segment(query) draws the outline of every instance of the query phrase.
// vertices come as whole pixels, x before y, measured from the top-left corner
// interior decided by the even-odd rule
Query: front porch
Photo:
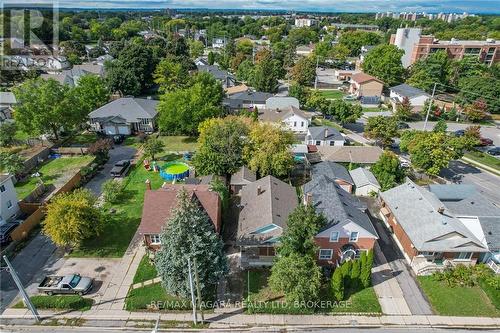
[[[472,258],[468,259],[456,259],[448,258],[444,257],[442,253],[434,253],[427,255],[418,255],[413,258],[411,262],[411,266],[417,275],[430,275],[434,273],[443,271],[448,268],[452,268],[458,265],[472,266],[475,265],[477,260]]]
[[[272,266],[274,261],[275,255],[275,247],[247,247],[245,248],[241,248],[240,253],[240,265],[242,269],[261,267],[268,267]]]

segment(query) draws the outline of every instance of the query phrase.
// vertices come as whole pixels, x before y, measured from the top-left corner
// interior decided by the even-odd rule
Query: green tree
[[[362,64],[364,72],[377,78],[384,82],[385,87],[391,87],[403,82],[405,74],[405,69],[402,64],[401,58],[404,54],[404,51],[399,49],[396,45],[379,45],[368,52]]]
[[[327,223],[326,219],[322,214],[317,214],[313,206],[309,205],[298,205],[295,209],[288,217],[287,222],[287,227],[280,239],[280,245],[278,249],[278,254],[281,256],[287,256],[293,253],[296,253],[302,255],[309,255],[314,256],[317,251],[317,246],[314,238],[318,233]]]
[[[435,124],[433,128],[433,132],[440,132],[445,133],[447,130],[447,125],[445,120],[443,119],[439,119],[436,124]]]
[[[17,130],[16,126],[14,122],[5,121],[5,122],[0,123],[0,146],[3,147],[7,147],[13,144],[15,140],[15,135]]]
[[[342,100],[335,100],[331,102],[330,109],[330,113],[335,116],[337,120],[341,123],[342,126],[347,123],[353,123],[362,116],[363,112],[361,105],[357,104],[351,104],[346,102]]]
[[[118,182],[113,179],[110,179],[106,181],[101,185],[102,194],[105,201],[105,202],[110,203],[117,203],[118,201],[121,197],[123,193],[124,187],[122,182]]]
[[[335,60],[342,62],[346,61],[347,58],[351,52],[349,48],[347,46],[339,44],[335,44],[332,48],[330,52],[330,57]]]
[[[251,60],[247,59],[243,60],[237,68],[236,75],[238,79],[245,82],[250,80],[253,78],[254,72],[254,66]]]
[[[177,58],[170,55],[169,57],[162,59],[156,67],[155,71],[153,75],[155,83],[159,85],[159,91],[163,93],[175,90],[184,87],[188,84],[189,80],[189,72]]]
[[[0,170],[8,173],[14,175],[21,172],[24,168],[24,161],[19,154],[6,152],[0,152]]]
[[[464,113],[469,121],[476,122],[478,122],[485,119],[487,115],[487,105],[485,101],[481,99],[478,99],[473,103],[466,106],[464,110]]]
[[[200,41],[194,40],[189,40],[188,44],[189,46],[189,54],[192,59],[195,59],[203,55],[204,48],[205,48],[204,44]]]
[[[75,107],[73,112],[76,113],[75,109],[79,110],[78,118],[74,123],[83,122],[87,119],[89,113],[107,103],[110,97],[110,92],[103,79],[96,75],[84,75],[78,79],[78,85],[74,88],[70,90],[68,94],[76,104],[72,104]]]
[[[332,277],[331,284],[331,288],[333,295],[334,299],[338,301],[342,301],[344,298],[344,280],[341,267],[339,265],[335,270]]]
[[[458,87],[460,90],[457,95],[457,102],[463,106],[472,105],[480,97],[486,101],[486,111],[491,113],[500,114],[500,99],[497,97],[500,96],[500,84],[491,84],[494,82],[498,82],[500,75],[495,76],[491,74],[486,74],[482,76],[465,76],[460,78],[458,82]]]
[[[358,258],[352,262],[352,268],[350,276],[351,289],[356,290],[360,287],[361,281],[360,282],[361,272],[361,262]]]
[[[297,84],[307,86],[311,84],[314,80],[316,76],[316,60],[312,57],[302,57],[297,62],[291,70],[291,77]]]
[[[372,166],[370,170],[374,175],[378,181],[381,187],[381,191],[385,191],[399,184],[404,180],[405,174],[404,170],[401,168],[399,159],[393,152],[386,150],[382,154],[377,162]]]
[[[287,303],[315,301],[319,295],[321,284],[321,271],[319,267],[316,263],[315,257],[308,255],[301,255],[297,253],[293,253],[288,256],[279,257],[272,267],[269,282],[271,289],[277,292],[284,292]]]
[[[389,146],[392,142],[392,138],[398,135],[397,121],[395,117],[374,116],[376,117],[370,117],[365,127],[365,136],[375,140],[383,146]]]
[[[256,57],[257,58],[250,81],[250,83],[256,90],[260,91],[269,92],[273,93],[277,91],[278,85],[278,80],[280,73],[280,64],[277,60],[272,58],[272,54],[269,50],[265,50],[259,52]]]
[[[205,175],[214,174],[222,176],[229,176],[235,173],[243,164],[243,148],[245,143],[245,139],[249,132],[250,124],[250,120],[242,117],[229,116],[225,118],[213,118],[205,120],[199,127],[199,131],[200,135],[198,139],[199,147],[193,159],[193,163],[197,171],[201,175]]]
[[[46,217],[42,224],[44,234],[48,235],[55,244],[61,246],[70,246],[79,247],[83,241],[99,235],[102,231],[105,224],[105,220],[100,209],[95,206],[96,198],[88,189],[77,189],[72,192],[59,194],[53,198],[46,206]]]
[[[196,198],[191,199],[185,190],[180,190],[177,197],[178,202],[160,235],[161,247],[155,257],[155,265],[162,280],[162,284],[169,293],[183,297],[189,297],[190,291],[188,282],[188,258],[193,266],[194,258],[198,267],[191,267],[198,272],[201,292],[205,301],[213,298],[213,291],[217,283],[228,271],[227,262],[223,250],[223,242],[215,231],[213,225],[206,212],[202,211]]]
[[[216,177],[210,182],[209,187],[211,191],[218,193],[222,203],[222,211],[225,213],[229,205],[230,199],[230,193],[228,187],[225,183],[224,181],[219,178]]]
[[[134,96],[138,96],[141,92],[141,84],[138,78],[132,69],[126,68],[118,62],[105,62],[106,74],[105,79],[108,86],[112,92],[119,92],[123,96],[130,95]]]
[[[211,50],[208,54],[208,63],[209,65],[213,65],[215,62],[215,52],[214,54]]]
[[[371,271],[373,264],[374,259],[374,255],[373,250],[369,250],[366,256],[366,261],[363,266],[362,264],[361,271],[360,277],[361,281],[361,282],[364,288],[366,288],[370,287],[371,283]]]
[[[292,29],[289,33],[288,37],[288,41],[295,46],[300,45],[313,43],[318,41],[318,34],[315,30],[310,27],[299,27],[301,28]]]
[[[209,118],[221,116],[222,112],[222,106],[223,90],[221,85],[211,74],[204,72],[200,72],[193,77],[191,86],[166,93],[162,96],[158,107],[159,113],[159,124],[160,130],[166,133],[194,135],[198,134],[198,127],[200,123]]]
[[[412,112],[413,108],[410,101],[408,97],[404,97],[401,103],[398,103],[396,107],[395,117],[399,120],[402,121],[407,121],[411,119],[413,114]]]
[[[306,108],[322,113],[323,115],[328,113],[330,109],[330,101],[327,100],[319,91],[315,90],[309,90],[305,106]]]
[[[342,33],[339,39],[339,44],[349,49],[351,53],[349,54],[352,56],[359,56],[361,49],[362,45],[377,45],[381,43],[381,36],[376,33],[357,30],[353,31],[347,31]]]
[[[249,133],[248,140],[243,150],[243,159],[247,164],[251,170],[257,173],[262,177],[269,175],[278,177],[287,176],[294,166],[293,156],[289,150],[291,146],[295,141],[292,133],[268,123],[254,123]]]
[[[294,97],[298,99],[301,107],[305,107],[311,93],[311,90],[305,86],[294,83],[289,87],[289,96]]]
[[[143,146],[145,155],[153,160],[155,160],[155,155],[160,153],[164,151],[165,145],[161,139],[151,137],[147,139],[147,140]]]
[[[407,80],[408,84],[422,89],[429,92],[432,91],[435,83],[439,85],[437,88],[442,90],[441,84],[448,85],[449,83],[451,61],[445,51],[440,51],[433,53],[427,57],[419,60],[411,66],[409,76]]]

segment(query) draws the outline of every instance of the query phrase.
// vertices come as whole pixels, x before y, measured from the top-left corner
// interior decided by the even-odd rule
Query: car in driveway
[[[67,275],[59,276],[54,275],[45,277],[38,287],[38,291],[45,293],[48,295],[59,294],[74,294],[83,295],[88,293],[92,289],[93,283],[93,279],[89,277],[83,277],[78,274],[71,274]]]
[[[488,138],[481,137],[479,140],[480,142],[480,146],[488,146],[493,145],[493,140]]]
[[[487,154],[494,156],[500,156],[500,147],[496,147],[489,149],[487,151],[486,150]]]
[[[110,174],[113,178],[122,177],[124,177],[127,173],[130,168],[130,164],[131,165],[129,160],[121,160],[117,162],[116,162],[112,169],[111,168]]]
[[[457,137],[461,137],[465,135],[465,130],[456,130],[454,133],[455,136]]]
[[[0,225],[0,245],[4,245],[10,242],[11,241],[11,237],[10,235],[15,228],[19,225],[19,223],[15,221],[11,221],[13,222],[7,222],[3,224]]]
[[[398,122],[398,125],[397,126],[399,130],[405,129],[409,129],[410,127],[407,123],[403,122]]]

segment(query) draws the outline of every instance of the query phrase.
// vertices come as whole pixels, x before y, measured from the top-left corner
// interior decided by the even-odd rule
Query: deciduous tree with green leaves
[[[153,160],[155,160],[155,155],[156,155],[164,151],[165,145],[163,141],[157,138],[151,137],[149,137],[144,144],[144,151],[145,155]]]
[[[43,233],[49,236],[54,243],[60,246],[68,246],[79,247],[84,240],[97,236],[101,233],[105,224],[105,220],[100,209],[95,206],[96,198],[88,189],[78,189],[72,192],[59,194],[52,199],[46,206],[46,217],[42,224],[43,228]]]
[[[386,150],[382,154],[377,162],[372,166],[370,170],[374,175],[378,181],[381,187],[381,191],[385,191],[399,184],[404,180],[405,174],[404,169],[400,166],[400,162],[398,158],[393,152]]]
[[[15,153],[4,152],[0,152],[0,170],[4,172],[6,172],[10,174],[15,175],[20,172],[24,169],[24,161],[19,154]]]
[[[298,60],[291,70],[291,77],[297,84],[307,86],[311,85],[314,80],[316,76],[316,62],[315,58],[310,56],[311,57],[303,57]]]
[[[192,269],[197,271],[199,278],[199,283],[203,299],[210,300],[214,298],[213,292],[218,282],[228,272],[228,266],[223,250],[223,242],[217,234],[211,221],[206,212],[201,209],[196,197],[191,198],[186,191],[182,189],[177,194],[177,204],[160,235],[161,247],[155,256],[155,265],[162,280],[162,284],[168,293],[187,298],[190,294],[188,279],[188,259],[191,259]],[[195,258],[197,266],[193,266]]]
[[[375,140],[383,146],[387,146],[391,144],[393,139],[392,138],[398,135],[397,121],[395,117],[374,116],[376,117],[370,117],[365,127],[365,136]]]
[[[401,59],[405,51],[399,49],[396,45],[379,45],[368,52],[362,64],[364,72],[377,78],[384,82],[385,87],[391,87],[403,82],[405,75],[405,69],[402,64]]]
[[[336,119],[340,122],[342,126],[347,123],[353,123],[362,116],[363,112],[361,105],[357,104],[351,104],[346,102],[342,100],[333,100],[330,105],[330,114],[334,115]]]
[[[412,110],[413,108],[410,101],[408,97],[404,97],[402,101],[399,103],[397,103],[395,115],[396,118],[401,121],[407,121],[411,119],[413,114],[412,115]]]
[[[7,121],[0,123],[0,146],[3,147],[7,147],[13,144],[15,140],[15,136],[17,128],[16,127],[15,122],[12,122]]]
[[[163,93],[175,90],[184,87],[188,84],[189,80],[189,75],[188,71],[182,64],[175,56],[168,56],[160,61],[155,70],[153,74],[154,82],[159,85],[159,91]]]

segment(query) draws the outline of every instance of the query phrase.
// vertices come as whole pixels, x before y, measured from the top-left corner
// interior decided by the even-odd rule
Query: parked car
[[[126,175],[130,167],[130,161],[126,160],[122,160],[117,162],[116,162],[114,166],[111,170],[110,173],[112,177],[122,177]]]
[[[403,129],[409,129],[410,127],[407,123],[403,122],[398,122],[398,129],[402,130]]]
[[[60,294],[74,294],[83,295],[87,293],[92,289],[93,283],[93,279],[89,277],[83,277],[78,274],[69,274],[71,275],[57,276],[46,276],[43,280],[38,286],[38,290],[47,294],[47,295]]]
[[[493,140],[492,140],[488,138],[481,137],[479,141],[480,141],[480,146],[486,146],[493,145]]]
[[[457,137],[461,137],[465,135],[465,130],[456,130],[454,133],[455,136]]]
[[[493,147],[495,148],[488,149],[487,152],[489,155],[496,156],[500,156],[500,147]]]
[[[18,222],[8,222],[1,225],[0,226],[0,245],[8,244],[11,240],[11,236],[10,235],[12,232],[19,224]]]
[[[358,98],[354,95],[346,95],[348,96],[344,96],[343,99],[349,101],[353,101],[357,99]]]
[[[118,135],[113,135],[112,139],[115,144],[121,144],[125,139],[125,135],[121,134],[116,134]]]

